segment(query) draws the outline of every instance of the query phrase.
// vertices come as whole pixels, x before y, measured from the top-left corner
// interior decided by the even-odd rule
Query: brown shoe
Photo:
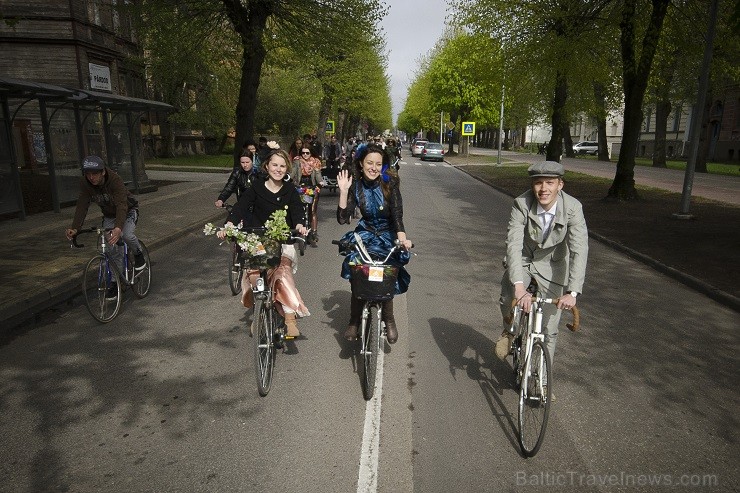
[[[286,313],[284,317],[287,331],[286,334],[287,337],[296,338],[301,335],[299,330],[297,326],[295,313]]]
[[[389,344],[394,344],[398,339],[398,333],[397,328],[394,317],[393,308],[393,300],[392,299],[383,302],[382,315],[382,319],[385,324],[386,330],[386,338]]]
[[[357,339],[362,309],[362,302],[353,296],[351,297],[350,316],[350,320],[347,328],[343,335],[346,340],[350,341],[354,341]]]
[[[512,343],[514,336],[507,331],[505,331],[498,340],[495,344],[495,353],[497,357],[501,360],[505,360],[510,352]]]

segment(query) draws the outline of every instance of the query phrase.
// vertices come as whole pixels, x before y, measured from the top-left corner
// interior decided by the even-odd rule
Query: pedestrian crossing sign
[[[333,120],[329,120],[326,122],[325,133],[330,134],[334,134],[335,132],[335,123]]]
[[[475,135],[475,122],[463,122],[462,125],[462,135],[465,136],[471,136]]]

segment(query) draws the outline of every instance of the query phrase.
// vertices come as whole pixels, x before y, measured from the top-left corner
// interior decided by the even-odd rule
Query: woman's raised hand
[[[349,172],[350,171],[346,170],[342,170],[338,173],[337,180],[337,184],[340,191],[348,191],[352,183],[352,177]]]

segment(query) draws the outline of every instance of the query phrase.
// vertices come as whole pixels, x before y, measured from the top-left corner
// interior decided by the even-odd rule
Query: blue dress
[[[365,204],[361,208],[362,216],[354,230],[345,234],[341,240],[353,245],[355,244],[354,233],[358,233],[362,240],[366,249],[374,259],[382,260],[394,246],[394,242],[397,238],[397,233],[388,213],[389,204],[384,198],[379,181],[368,183],[362,180],[362,187],[352,187],[348,193],[354,194],[354,201],[348,199],[348,208],[354,209],[354,204]],[[410,275],[404,267],[410,259],[410,252],[401,249],[388,259],[388,264],[399,267],[398,277],[396,283],[395,295],[407,292],[410,281]],[[342,265],[341,277],[349,280],[351,273],[350,264],[360,263],[358,252],[352,251],[345,259]],[[360,200],[359,193],[364,193],[364,200]]]

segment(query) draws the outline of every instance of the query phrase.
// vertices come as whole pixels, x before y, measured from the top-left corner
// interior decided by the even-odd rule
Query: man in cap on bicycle
[[[108,244],[115,245],[121,238],[134,253],[135,269],[140,270],[145,267],[145,262],[135,231],[136,223],[138,219],[138,202],[126,187],[122,178],[115,172],[104,164],[103,160],[97,156],[92,155],[85,158],[82,165],[83,176],[80,181],[80,190],[77,202],[75,213],[71,227],[66,230],[66,237],[71,240],[82,226],[90,204],[94,202],[100,206],[103,216],[103,227],[110,230]],[[123,255],[121,249],[115,249],[114,256],[117,263],[121,268]]]
[[[526,312],[531,309],[531,295],[527,290],[531,277],[537,281],[540,297],[560,299],[557,305],[547,304],[543,309],[543,328],[547,350],[553,362],[561,310],[575,307],[577,297],[582,291],[585,275],[588,251],[588,234],[581,203],[563,191],[564,168],[559,162],[545,161],[534,164],[527,169],[531,180],[531,188],[514,200],[508,227],[504,265],[505,270],[501,285],[500,309],[505,319],[509,313],[514,298]],[[514,335],[505,328],[495,347],[495,353],[502,361],[509,354]]]

